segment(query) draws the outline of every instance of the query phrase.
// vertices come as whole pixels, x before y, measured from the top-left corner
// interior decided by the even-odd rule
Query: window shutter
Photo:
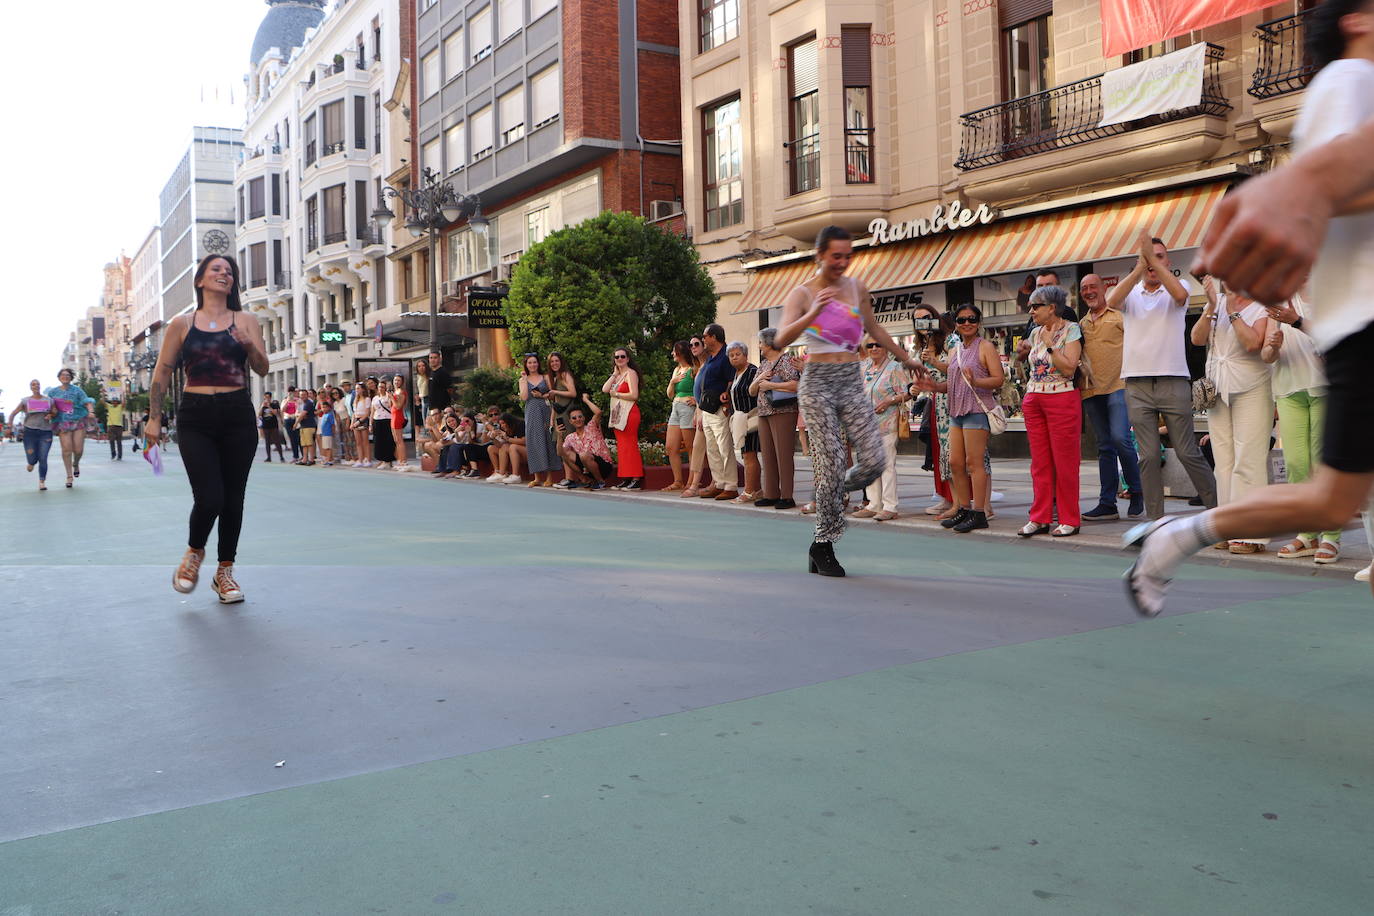
[[[867,87],[872,85],[871,47],[870,26],[842,26],[842,63],[843,85],[847,87]]]
[[[999,27],[1005,29],[1051,14],[1053,10],[1053,0],[1001,0],[998,6]]]
[[[795,97],[818,91],[819,87],[818,58],[817,43],[814,36],[791,46],[791,74],[792,90],[791,95]]]

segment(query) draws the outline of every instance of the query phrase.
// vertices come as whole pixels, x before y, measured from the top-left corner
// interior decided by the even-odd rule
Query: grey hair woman
[[[757,373],[757,367],[749,361],[748,347],[742,342],[734,341],[727,345],[727,358],[736,373],[728,391],[731,410],[731,428],[736,458],[744,466],[745,488],[733,501],[739,504],[751,503],[760,498],[760,477],[758,419],[758,398],[752,391],[752,385]]]
[[[762,479],[762,497],[754,501],[755,506],[790,510],[796,506],[793,497],[794,471],[793,455],[795,444],[798,409],[797,391],[800,374],[794,361],[776,346],[777,328],[769,327],[759,331],[760,363],[750,390],[758,399],[758,435],[760,447]]]

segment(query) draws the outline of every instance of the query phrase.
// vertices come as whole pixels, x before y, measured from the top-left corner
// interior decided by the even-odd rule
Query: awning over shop
[[[937,235],[913,243],[858,248],[855,252],[848,273],[861,281],[872,291],[919,283],[949,241],[949,236]],[[738,314],[779,306],[791,290],[815,272],[815,261],[809,255],[793,262],[757,270],[734,313]]]
[[[429,313],[402,313],[399,320],[383,323],[382,341],[404,344],[423,344],[429,342]],[[441,346],[448,347],[471,344],[474,335],[467,327],[465,316],[449,313],[439,313],[437,323],[438,340]]]
[[[1213,209],[1228,186],[1224,182],[1179,189],[1085,207],[1034,215],[993,224],[979,231],[956,234],[925,282],[945,281],[1129,256],[1137,251],[1137,233],[1145,226],[1172,250],[1198,247],[1205,232]]]

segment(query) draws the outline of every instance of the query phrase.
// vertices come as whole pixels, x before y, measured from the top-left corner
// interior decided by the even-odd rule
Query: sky
[[[6,218],[0,223],[0,408],[8,415],[35,376],[46,386],[55,384],[64,345],[87,308],[99,304],[103,289],[103,266],[123,252],[131,258],[158,218],[158,196],[188,146],[193,125],[243,126],[243,82],[253,38],[268,8],[262,0],[68,0],[62,3],[7,4],[9,35],[5,58],[8,75],[0,94],[8,125],[0,151]]]

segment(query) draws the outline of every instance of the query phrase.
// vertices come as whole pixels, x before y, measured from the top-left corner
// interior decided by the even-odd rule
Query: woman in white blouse
[[[1193,345],[1208,347],[1206,375],[1217,387],[1218,400],[1208,411],[1208,428],[1215,464],[1218,506],[1233,502],[1268,483],[1268,456],[1274,409],[1269,366],[1259,353],[1269,333],[1270,320],[1263,306],[1237,291],[1224,288],[1219,298],[1212,278],[1206,277],[1203,282],[1208,302],[1190,334]],[[1214,545],[1239,555],[1262,552],[1269,539],[1236,539]]]
[[[1261,352],[1262,360],[1273,365],[1272,390],[1276,403],[1288,483],[1299,483],[1309,479],[1313,470],[1321,462],[1321,442],[1326,399],[1326,381],[1320,356],[1315,343],[1303,328],[1310,315],[1305,301],[1296,297],[1283,305],[1269,308],[1270,330]],[[1316,564],[1332,564],[1340,558],[1341,530],[1299,533],[1295,539],[1278,551],[1278,557],[1285,559],[1313,557]]]

